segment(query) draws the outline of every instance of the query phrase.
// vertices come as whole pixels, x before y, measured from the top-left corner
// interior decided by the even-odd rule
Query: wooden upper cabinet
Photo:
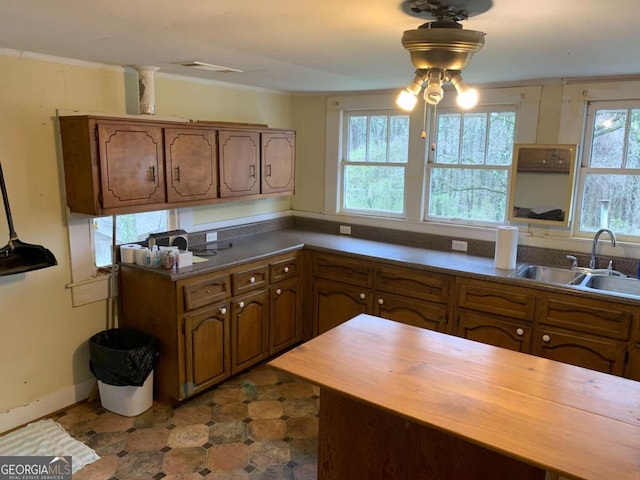
[[[246,196],[260,193],[260,134],[256,131],[244,131],[220,130],[218,134],[220,178],[220,197],[227,197]]]
[[[293,192],[295,183],[295,134],[292,132],[272,132],[267,133],[262,133],[262,154],[261,158],[262,166],[262,193]]]
[[[164,177],[163,142],[163,133],[161,127],[144,125],[124,125],[108,123],[98,125],[98,137],[100,157],[100,164],[102,188],[102,205],[104,209],[166,202]]]
[[[167,201],[174,202],[214,199],[218,197],[218,172],[215,130],[211,129],[191,129],[165,128],[165,153],[166,163]]]

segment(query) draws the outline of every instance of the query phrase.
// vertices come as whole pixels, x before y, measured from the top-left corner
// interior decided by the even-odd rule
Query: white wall
[[[133,70],[67,62],[59,59],[29,58],[11,51],[0,51],[0,159],[4,170],[15,227],[21,241],[44,245],[56,255],[59,264],[55,267],[12,276],[0,277],[0,319],[2,342],[0,352],[0,432],[69,405],[86,397],[94,386],[94,379],[88,368],[88,338],[107,327],[107,306],[105,301],[72,308],[70,290],[64,287],[71,281],[69,248],[64,191],[64,178],[55,119],[57,109],[110,114],[137,114],[137,77]],[[202,120],[268,124],[276,128],[292,128],[292,103],[289,94],[256,89],[234,88],[220,84],[156,74],[156,117],[183,117]],[[197,217],[200,223],[289,210],[291,201],[286,197],[278,200],[263,200],[198,208]],[[8,229],[3,215],[0,225],[0,246],[8,242]]]

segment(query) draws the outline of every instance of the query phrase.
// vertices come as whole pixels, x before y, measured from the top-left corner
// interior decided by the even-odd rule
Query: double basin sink
[[[616,271],[604,269],[569,268],[555,267],[539,265],[525,264],[515,271],[512,277],[529,279],[544,283],[578,287],[603,293],[610,293],[636,297],[640,298],[640,279],[626,276]]]

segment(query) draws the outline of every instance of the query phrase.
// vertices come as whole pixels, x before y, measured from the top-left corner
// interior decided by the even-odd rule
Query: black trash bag
[[[106,384],[117,386],[142,386],[153,368],[158,355],[158,343],[156,337],[133,328],[114,328],[97,333],[89,339],[90,354],[90,369],[96,378]]]

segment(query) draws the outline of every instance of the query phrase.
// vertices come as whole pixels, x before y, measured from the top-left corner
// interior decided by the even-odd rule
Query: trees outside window
[[[385,111],[368,111],[364,112],[346,112],[345,117],[345,133],[343,137],[342,182],[342,210],[364,214],[371,214],[387,216],[400,216],[404,213],[405,203],[405,167],[408,161],[409,127],[409,116],[405,114],[390,113]]]
[[[489,109],[466,113],[441,111],[437,114],[434,148],[427,168],[428,188],[425,212],[426,220],[445,221],[465,223],[501,223],[505,221],[509,174],[512,160],[515,133],[516,111]]]
[[[601,228],[611,228],[617,235],[640,236],[640,102],[619,101],[617,102],[592,102],[588,106],[581,174],[580,179],[579,212],[579,231],[592,233]]]

